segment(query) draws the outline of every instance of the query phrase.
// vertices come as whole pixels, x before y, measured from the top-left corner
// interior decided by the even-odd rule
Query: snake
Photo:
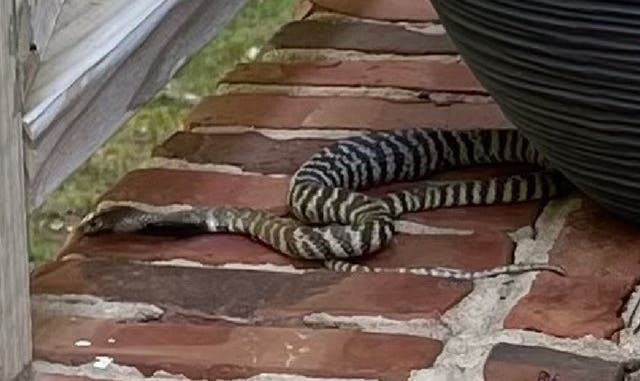
[[[443,267],[389,268],[374,267],[352,262],[356,258],[375,253],[391,244],[396,231],[395,223],[403,214],[452,207],[504,204],[552,198],[568,193],[573,187],[560,173],[552,168],[526,137],[515,129],[488,129],[454,130],[423,128],[410,128],[392,131],[374,131],[338,140],[314,154],[296,170],[290,181],[286,199],[291,213],[284,216],[261,210],[230,206],[196,207],[185,210],[166,212],[145,211],[131,206],[117,206],[90,213],[77,227],[82,234],[93,235],[104,231],[133,232],[156,227],[190,227],[210,233],[232,233],[246,235],[289,257],[320,261],[330,270],[341,272],[391,272],[411,273],[436,277],[473,280],[504,274],[515,274],[533,271],[549,271],[564,275],[563,267],[547,263],[515,263],[488,269],[472,271]],[[468,167],[505,163],[528,163],[532,169],[513,175],[492,177],[487,179],[433,180],[432,176],[442,172]],[[406,188],[376,196],[365,193],[369,189],[392,183],[410,183]]]

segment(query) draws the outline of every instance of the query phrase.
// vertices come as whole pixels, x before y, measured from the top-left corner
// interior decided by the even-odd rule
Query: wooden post
[[[26,206],[21,115],[22,101],[22,90],[19,84],[17,68],[18,33],[16,29],[17,21],[16,0],[1,0],[0,5],[0,380],[14,380],[28,367],[31,356],[31,326],[29,302],[29,279],[26,224]]]

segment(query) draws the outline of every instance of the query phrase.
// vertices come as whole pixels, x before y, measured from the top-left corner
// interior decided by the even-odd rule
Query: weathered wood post
[[[29,364],[31,356],[31,329],[29,299],[28,266],[24,167],[21,116],[21,87],[19,83],[17,58],[18,40],[16,3],[12,0],[2,0],[0,4],[0,231],[0,380],[12,380],[17,378]]]

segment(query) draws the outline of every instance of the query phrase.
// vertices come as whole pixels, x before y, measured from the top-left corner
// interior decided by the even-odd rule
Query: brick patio
[[[339,274],[326,271],[314,263],[290,260],[246,238],[232,235],[172,236],[113,234],[72,239],[55,261],[33,272],[34,352],[38,380],[91,380],[169,379],[178,375],[191,379],[291,379],[290,375],[312,378],[411,380],[623,381],[625,364],[640,357],[640,340],[632,333],[640,318],[634,315],[640,270],[640,230],[616,220],[578,194],[566,199],[506,206],[458,208],[406,215],[391,246],[365,263],[382,266],[448,266],[473,270],[522,261],[547,261],[565,266],[570,275],[534,274],[467,282],[397,274]],[[149,163],[128,174],[101,199],[101,203],[130,204],[157,209],[190,206],[238,205],[286,213],[285,195],[289,177],[306,158],[335,139],[372,130],[389,130],[417,126],[457,129],[476,128],[510,128],[507,121],[458,56],[439,24],[434,10],[421,0],[315,0],[301,2],[294,20],[274,36],[257,62],[238,65],[222,82],[218,93],[205,98],[185,121],[185,128],[156,148]],[[519,172],[520,166],[503,166],[446,173],[442,178],[487,176]]]

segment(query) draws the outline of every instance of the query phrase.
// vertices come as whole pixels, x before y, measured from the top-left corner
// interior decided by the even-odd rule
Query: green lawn
[[[98,196],[116,183],[119,178],[148,158],[152,148],[164,140],[178,128],[192,106],[178,98],[160,96],[143,108],[89,160],[54,193],[45,204],[32,214],[30,220],[30,260],[39,263],[51,258],[67,236],[68,230],[92,209]],[[200,96],[212,93],[222,75],[240,61],[249,59],[246,52],[261,47],[280,26],[291,18],[293,9],[297,0],[253,0],[217,39],[213,41],[194,57],[177,75],[170,85],[172,94],[190,93]]]

